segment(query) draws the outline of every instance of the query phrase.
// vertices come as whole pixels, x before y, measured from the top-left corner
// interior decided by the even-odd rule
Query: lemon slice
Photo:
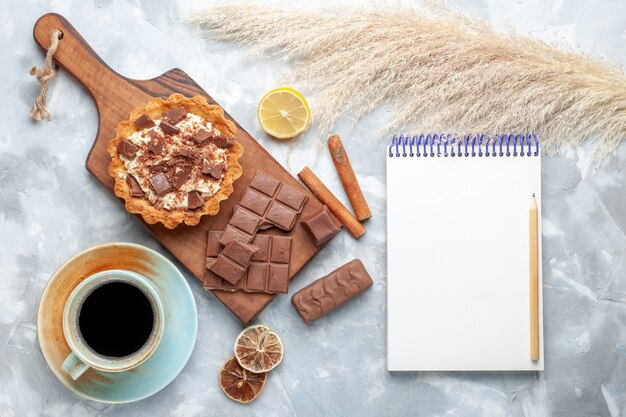
[[[286,87],[273,90],[264,95],[258,106],[257,113],[259,122],[266,133],[278,139],[290,139],[302,133],[307,129],[310,118],[310,111],[307,103],[304,97],[298,92],[291,88]]]
[[[220,371],[219,378],[219,382],[222,389],[227,396],[233,400],[242,403],[248,403],[254,400],[262,392],[266,382],[267,377],[267,373],[256,373],[250,372],[240,366],[235,358],[231,357],[226,362]]]
[[[254,373],[263,373],[268,372],[274,368],[283,360],[284,350],[280,337],[268,327],[264,325],[253,325],[243,330],[237,338],[235,344],[234,349],[235,357],[242,368]]]

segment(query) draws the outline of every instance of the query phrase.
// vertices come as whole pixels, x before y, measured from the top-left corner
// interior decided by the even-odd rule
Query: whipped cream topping
[[[221,132],[208,121],[197,115],[188,112],[184,119],[175,125],[180,131],[173,135],[165,135],[160,126],[162,119],[154,119],[155,126],[139,130],[130,135],[127,140],[138,147],[135,158],[130,159],[120,154],[120,158],[124,164],[127,172],[121,176],[131,175],[137,180],[145,196],[155,207],[169,209],[188,208],[188,193],[192,191],[198,191],[204,199],[210,198],[217,192],[224,176],[225,170],[218,179],[202,173],[202,164],[205,159],[212,164],[226,167],[229,150],[220,148],[211,142],[201,145],[194,142],[190,137],[200,129],[210,132],[212,136],[218,136]],[[151,186],[149,180],[163,167],[167,167],[169,175],[176,175],[184,170],[184,165],[191,165],[191,172],[188,178],[177,188],[162,195],[157,195]],[[159,153],[151,152],[148,145],[155,138],[164,145]],[[189,160],[181,158],[181,153],[191,149],[192,155]]]

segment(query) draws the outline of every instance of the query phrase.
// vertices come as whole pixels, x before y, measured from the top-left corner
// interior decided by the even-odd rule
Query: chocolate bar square
[[[274,293],[288,293],[289,273],[289,266],[282,264],[269,264],[269,277],[267,281],[267,292]]]
[[[206,257],[205,265],[206,267],[203,283],[203,288],[215,288],[222,285],[223,279],[209,269],[214,263],[221,252],[222,248],[219,242],[222,232],[218,231],[209,231],[207,240]]]
[[[208,257],[217,257],[222,250],[219,240],[223,232],[217,231],[209,231],[208,236],[206,255]]]
[[[257,171],[250,184],[250,187],[254,188],[266,195],[273,196],[280,184],[280,181],[264,173]]]
[[[228,243],[225,247],[220,255],[228,258],[246,269],[249,264],[253,255],[258,249],[256,246],[250,245],[245,244],[235,240]]]
[[[333,237],[341,230],[341,224],[330,211],[327,206],[323,206],[323,208],[317,212],[306,218],[303,218],[301,222],[302,226],[315,246],[318,247],[329,241]]]
[[[232,240],[238,240],[244,243],[250,243],[255,235],[262,218],[255,214],[241,207],[236,206],[232,217],[225,229],[224,233],[220,239],[220,244],[225,245]]]
[[[254,236],[246,233],[230,225],[227,225],[219,241],[220,244],[225,245],[229,242],[233,240],[237,240],[244,243],[249,243],[253,240]]]
[[[246,269],[224,256],[218,256],[215,262],[211,265],[209,269],[213,272],[232,284],[236,284],[242,277]]]
[[[207,266],[209,270],[218,275],[233,285],[238,283],[243,276],[249,264],[253,254],[257,251],[257,246],[250,245],[234,240],[228,243],[223,250],[211,264]]]
[[[270,245],[271,241],[277,237],[275,235],[274,237],[267,235],[262,235],[258,234],[254,239],[254,245],[259,249],[252,255],[252,261],[259,261],[268,262],[270,259],[269,250],[270,252]]]
[[[216,261],[212,259],[208,265],[206,270],[205,268],[205,273],[203,279],[203,287],[206,291],[206,289],[215,289],[222,288],[226,281],[209,269],[208,268]]]
[[[297,218],[298,213],[280,203],[273,201],[265,217],[267,221],[281,229],[288,231],[292,230],[295,225]]]
[[[236,206],[225,233],[220,242],[225,245],[230,239],[237,238],[244,242],[249,243],[259,230],[264,230],[272,227],[276,227],[285,231],[292,231],[308,198],[306,194],[286,185],[275,178],[261,172],[257,171],[244,193],[241,202]]]
[[[241,206],[255,213],[260,216],[263,216],[272,200],[271,198],[259,192],[254,189],[249,187],[245,192],[239,204]]]
[[[269,264],[263,263],[252,263],[248,269],[246,287],[246,291],[259,292],[265,292],[266,288],[267,279],[269,268]]]
[[[255,234],[256,231],[262,219],[261,217],[250,211],[241,207],[235,207],[233,215],[230,220],[229,224],[246,233],[251,235]]]
[[[223,237],[222,232],[210,231],[208,235],[206,269],[203,286],[205,290],[216,290],[231,291],[242,290],[248,292],[279,293],[287,293],[289,280],[289,266],[291,250],[291,237],[285,236],[263,235],[257,235],[250,246],[233,240],[220,254],[221,248],[220,242]],[[225,268],[226,273],[231,273],[233,278],[237,269],[232,264],[237,264],[236,260],[245,260],[250,255],[250,262],[247,269],[239,280],[233,283],[221,278],[216,272],[222,272],[221,268]],[[242,244],[242,253],[237,252],[233,255],[233,248]],[[230,264],[221,262],[216,265],[221,257],[234,261]],[[250,254],[251,250],[246,249],[251,246],[257,251]]]
[[[278,236],[273,236],[273,243],[271,249],[270,262],[275,263],[288,264],[290,260],[291,248],[291,238]]]
[[[276,196],[276,200],[293,209],[297,211],[301,211],[305,203],[307,198],[306,194],[296,190],[294,188],[284,185],[283,185],[279,191]]]

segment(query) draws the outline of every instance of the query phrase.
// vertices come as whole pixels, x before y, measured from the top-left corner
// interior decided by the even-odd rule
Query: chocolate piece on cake
[[[180,129],[172,124],[171,124],[166,121],[162,120],[159,125],[161,129],[165,134],[170,135],[174,135],[179,133]]]
[[[163,139],[160,137],[156,135],[152,136],[151,134],[151,139],[148,143],[147,147],[149,152],[158,155],[162,154],[164,148]]]
[[[135,108],[128,119],[120,122],[115,129],[115,137],[107,141],[106,150],[111,159],[106,170],[115,182],[114,192],[117,197],[124,199],[128,213],[140,214],[148,224],[161,223],[165,228],[172,229],[181,224],[196,226],[202,217],[214,215],[220,211],[220,203],[234,193],[233,182],[243,174],[238,159],[243,155],[243,147],[236,142],[230,149],[220,149],[211,140],[220,134],[234,136],[236,125],[226,119],[219,106],[209,104],[201,97],[187,98],[179,94],[172,94],[167,100],[157,97],[152,98],[145,107]],[[202,172],[204,159],[211,162],[206,175]],[[232,204],[222,208],[228,211],[227,216],[232,215]]]
[[[216,179],[220,179],[225,168],[223,164],[216,164],[206,159],[203,159],[202,169],[202,173],[210,176]]]
[[[226,148],[230,148],[234,143],[234,138],[221,135],[219,135],[212,138],[213,143],[219,148],[225,149]]]
[[[208,142],[211,137],[211,136],[210,132],[204,129],[199,129],[189,138],[198,144],[199,145],[203,145]]]
[[[133,122],[135,126],[139,129],[143,129],[148,128],[155,126],[154,122],[148,115],[144,114],[137,119]]]
[[[203,207],[205,201],[204,200],[201,194],[197,191],[192,191],[188,193],[187,200],[187,208],[192,210],[195,209]]]
[[[191,148],[187,147],[181,147],[178,152],[179,155],[185,158],[189,158],[193,156],[194,154],[193,150]]]
[[[130,190],[130,195],[133,197],[143,197],[144,193],[140,185],[135,177],[130,174],[126,174],[126,180]]]
[[[174,171],[171,178],[171,183],[174,189],[180,189],[190,178],[192,172],[193,166],[189,164],[179,164],[175,166]]]
[[[185,162],[185,159],[181,157],[175,157],[165,161],[165,165],[169,167],[175,166],[176,165],[181,164]]]
[[[148,169],[150,173],[166,172],[168,167],[165,163],[153,163],[147,166]]]
[[[150,185],[156,194],[159,196],[163,195],[169,192],[174,191],[166,175],[161,172],[150,178],[149,181]]]
[[[168,111],[163,114],[163,120],[173,125],[175,125],[181,121],[186,117],[187,112],[184,108],[180,107],[176,107]]]
[[[126,139],[122,139],[119,143],[117,147],[118,153],[128,159],[134,159],[138,150],[138,147]]]

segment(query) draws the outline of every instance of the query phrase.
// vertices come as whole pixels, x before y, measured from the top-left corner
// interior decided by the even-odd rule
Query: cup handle
[[[77,380],[81,375],[89,369],[89,365],[86,364],[79,359],[74,353],[70,353],[64,361],[61,368],[71,376],[73,380]]]

